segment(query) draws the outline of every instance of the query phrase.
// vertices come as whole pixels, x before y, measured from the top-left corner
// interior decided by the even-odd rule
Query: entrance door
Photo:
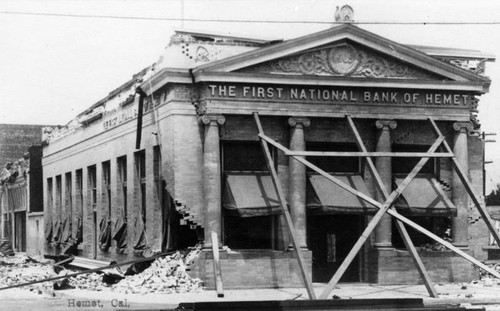
[[[25,252],[26,250],[26,212],[22,211],[24,212],[16,212],[15,215],[15,227],[14,244],[14,248],[19,252]]]
[[[312,253],[313,282],[328,282],[342,263],[345,258],[359,237],[363,218],[356,215],[308,215],[307,231],[308,246]],[[360,282],[360,268],[361,266],[359,253],[339,281],[342,282]]]

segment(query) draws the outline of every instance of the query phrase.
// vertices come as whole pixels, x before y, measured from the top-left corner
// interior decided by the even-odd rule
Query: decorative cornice
[[[467,133],[473,130],[473,124],[470,122],[456,122],[454,123],[453,124],[453,129],[458,132],[463,133]]]
[[[225,122],[225,117],[222,115],[203,115],[198,118],[198,121],[203,124],[208,125],[214,125],[218,124],[219,125],[223,125]],[[216,124],[213,123],[216,122]]]
[[[289,126],[294,127],[296,126],[309,127],[311,122],[309,118],[301,117],[290,117],[288,120],[288,122]]]
[[[377,120],[375,123],[377,129],[396,129],[397,125],[397,122],[394,120]]]

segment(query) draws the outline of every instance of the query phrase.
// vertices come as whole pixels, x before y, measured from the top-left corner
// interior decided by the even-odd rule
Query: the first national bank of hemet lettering
[[[462,93],[421,91],[387,90],[372,90],[347,88],[319,87],[302,88],[304,87],[263,86],[224,84],[208,84],[208,96],[212,98],[237,98],[249,100],[271,100],[294,101],[326,102],[339,103],[371,103],[376,104],[378,103],[400,105],[418,105],[463,107],[470,105],[470,95]]]

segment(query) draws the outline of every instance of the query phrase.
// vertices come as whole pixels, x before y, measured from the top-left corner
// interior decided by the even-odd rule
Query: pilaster
[[[295,229],[297,239],[297,243],[302,248],[307,248],[306,217],[306,167],[295,159],[290,158],[289,167],[289,203],[292,221]],[[290,117],[287,122],[291,128],[290,131],[290,151],[305,151],[305,144],[304,129],[310,125],[310,120],[307,118]]]
[[[397,128],[397,122],[393,120],[377,120],[375,124],[378,131],[377,135],[376,152],[391,152],[391,135],[390,130]],[[392,220],[390,215],[385,214],[381,219],[375,230],[375,240],[374,245],[378,248],[392,248]],[[375,166],[386,189],[390,194],[392,187],[392,157],[377,157],[375,161]],[[376,191],[376,197],[377,201],[382,202],[386,201],[383,195],[380,191]]]
[[[453,244],[458,247],[468,247],[468,194],[456,171],[453,168],[452,181],[452,201],[457,209],[457,215],[452,218],[452,236]],[[456,160],[464,172],[468,175],[468,150],[467,137],[469,131],[473,130],[473,125],[469,122],[455,122],[453,125],[453,129],[455,130],[453,150]]]
[[[225,124],[225,118],[221,115],[202,115],[198,120],[204,127],[203,171],[203,182],[205,213],[205,224],[204,228],[205,242],[205,247],[212,246],[211,237],[211,231],[215,232],[220,242],[222,231],[222,218],[221,179],[219,125]]]

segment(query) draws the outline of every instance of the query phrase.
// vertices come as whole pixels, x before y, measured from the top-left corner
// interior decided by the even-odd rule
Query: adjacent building
[[[485,63],[495,58],[480,51],[403,45],[349,24],[345,24],[288,41],[251,38],[178,30],[160,59],[71,121],[66,127],[55,129],[47,135],[43,152],[45,223],[45,250],[47,254],[59,254],[72,244],[76,253],[90,258],[119,260],[187,246],[203,241],[205,250],[190,268],[192,274],[201,277],[209,287],[213,286],[211,232],[215,232],[224,247],[220,255],[225,288],[280,286],[302,286],[299,270],[257,133],[253,113],[259,113],[265,135],[294,151],[346,151],[345,157],[306,157],[315,165],[373,199],[384,201],[364,158],[346,154],[360,150],[345,116],[351,116],[368,151],[420,153],[412,158],[380,157],[374,162],[385,186],[390,190],[398,186],[436,139],[428,118],[434,119],[479,194],[483,192],[483,142],[476,116],[479,97],[488,91],[491,81],[484,75]],[[286,197],[309,274],[315,282],[328,281],[352,247],[376,209],[271,146],[271,155]],[[432,157],[394,205],[400,213],[480,259],[486,259],[489,234],[454,171],[449,157]],[[392,219],[386,215],[367,244],[347,270],[342,281],[402,284],[421,282]],[[411,238],[419,250],[433,281],[466,281],[473,277],[474,270],[470,263],[448,251],[442,250],[426,237],[410,230]]]
[[[42,186],[43,182],[41,161],[42,153],[42,137],[43,125],[5,124],[0,124],[0,161],[2,168],[0,175],[0,210],[2,215],[1,222],[1,234],[3,239],[9,239],[16,251],[25,252],[31,255],[43,255],[43,239],[40,239],[44,228],[43,217],[43,193]]]

